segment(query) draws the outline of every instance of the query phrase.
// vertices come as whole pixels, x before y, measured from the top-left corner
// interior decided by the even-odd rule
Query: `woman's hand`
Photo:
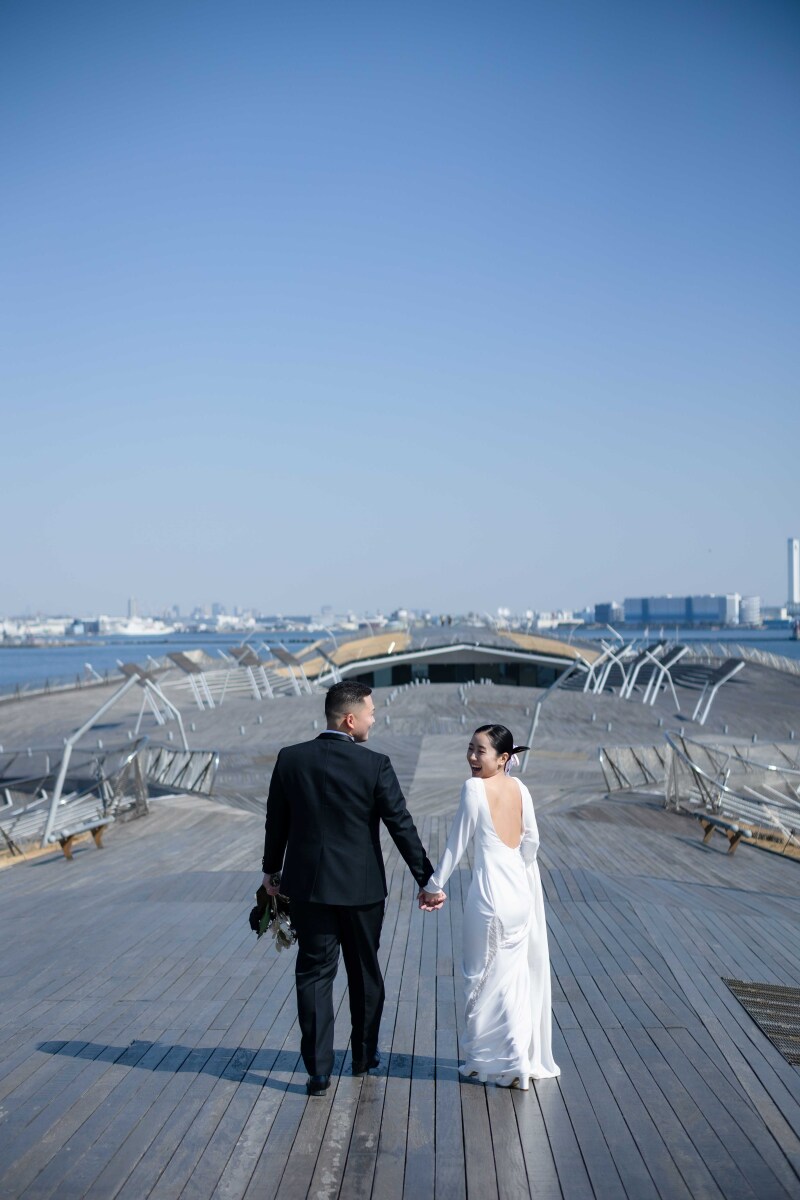
[[[447,897],[445,892],[442,890],[435,892],[429,892],[422,888],[418,894],[418,898],[419,908],[423,911],[429,912],[436,911],[442,908]]]

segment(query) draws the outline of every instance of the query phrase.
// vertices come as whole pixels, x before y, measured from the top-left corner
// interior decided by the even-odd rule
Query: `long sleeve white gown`
[[[463,784],[459,808],[448,837],[447,846],[426,888],[431,891],[443,888],[474,835],[473,874],[464,910],[463,941],[466,1030],[463,1048],[467,1060],[460,1069],[462,1075],[476,1075],[480,1081],[507,1085],[518,1078],[520,1088],[527,1089],[530,1079],[553,1078],[561,1073],[552,1056],[550,967],[542,887],[537,860],[539,837],[531,796],[526,786],[517,778],[522,797],[523,835],[519,848],[510,848],[495,832],[483,779],[472,777]]]

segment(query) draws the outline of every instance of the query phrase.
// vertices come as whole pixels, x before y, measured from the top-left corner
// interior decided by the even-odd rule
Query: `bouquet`
[[[275,896],[270,896],[262,884],[255,893],[256,905],[249,914],[249,924],[259,940],[264,933],[270,933],[278,951],[288,948],[296,942],[297,934],[291,923],[289,903],[288,897],[279,894]]]

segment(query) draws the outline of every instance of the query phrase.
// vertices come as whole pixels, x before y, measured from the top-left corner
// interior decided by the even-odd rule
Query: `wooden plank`
[[[478,1195],[489,1200],[499,1196],[498,1184],[493,1155],[488,1154],[488,1147],[492,1144],[485,1085],[464,1080],[460,1085],[464,1157],[467,1195]],[[472,872],[462,869],[452,875],[450,882],[450,898],[461,914],[466,901]],[[457,1005],[456,1019],[460,1045],[464,1029],[464,1011],[463,1002]],[[463,916],[457,920],[458,945],[462,936]],[[459,1057],[464,1057],[459,1049]]]
[[[485,1089],[499,1198],[509,1198],[523,1196],[531,1192],[525,1158],[518,1130],[512,1090],[487,1085]],[[525,1099],[533,1099],[530,1095]]]
[[[731,1156],[730,1149],[717,1131],[713,1111],[707,1114],[701,1108],[683,1078],[663,1056],[653,1039],[654,1034],[658,1037],[658,1031],[644,1030],[631,1030],[629,1036],[652,1078],[665,1096],[702,1161],[726,1200],[742,1199],[750,1200],[755,1194]]]
[[[7,1024],[0,1043],[0,1193],[32,1197],[172,1197],[304,1196],[310,1191],[351,1197],[529,1195],[580,1200],[602,1195],[733,1198],[792,1195],[798,1183],[800,1082],[720,981],[722,972],[795,982],[800,976],[800,954],[791,939],[800,908],[796,867],[747,848],[733,859],[692,849],[681,820],[629,801],[597,803],[578,791],[579,809],[555,782],[563,759],[541,764],[547,801],[540,810],[541,863],[550,923],[557,1056],[564,1074],[523,1094],[459,1082],[456,1071],[463,1026],[460,949],[470,856],[450,881],[444,913],[424,917],[414,909],[415,885],[389,842],[386,849],[390,891],[381,955],[388,990],[382,1041],[387,1062],[377,1075],[353,1081],[345,1051],[350,1030],[342,975],[337,981],[337,1080],[325,1101],[307,1102],[295,1020],[291,957],[257,948],[243,920],[257,876],[261,819],[203,802],[164,804],[146,820],[114,831],[104,855],[80,855],[59,879],[59,914],[77,928],[85,910],[113,911],[113,917],[75,945],[65,945],[52,910],[52,878],[60,863],[24,867],[0,875],[0,990]],[[462,737],[428,740],[420,783],[421,831],[434,859],[449,825],[460,785]],[[403,703],[411,721],[416,698],[407,692]],[[210,870],[208,845],[220,848]],[[463,708],[453,689],[453,718]]]
[[[752,1108],[745,1108],[743,1122],[739,1124],[731,1110],[742,1113],[736,1093],[724,1083],[711,1062],[698,1053],[699,1046],[694,1042],[691,1058],[681,1050],[670,1031],[652,1031],[651,1035],[666,1059],[691,1089],[691,1094],[706,1115],[711,1117],[714,1128],[731,1156],[756,1196],[770,1195],[779,1198],[790,1196],[752,1143],[748,1135],[753,1115]],[[783,1160],[791,1185],[794,1191],[795,1177]],[[712,1086],[712,1082],[716,1085],[719,1095]]]
[[[617,1097],[610,1086],[607,1074],[600,1068],[587,1036],[581,1031],[575,1031],[570,1038],[570,1054],[580,1077],[622,1183],[624,1194],[640,1200],[655,1199],[658,1194],[651,1175],[617,1101]],[[652,1137],[647,1146],[648,1154],[663,1167],[664,1159],[660,1139]],[[591,1033],[592,1043],[603,1040],[602,1031],[596,1030]],[[624,1092],[620,1074],[616,1080],[619,1092]],[[607,1055],[606,1066],[612,1067]]]
[[[554,1080],[547,1080],[533,1086],[529,1093],[512,1092],[519,1142],[526,1169],[529,1193],[536,1200],[561,1200],[564,1194],[560,1184],[554,1149],[549,1140],[541,1102],[541,1092],[558,1090],[558,1083]]]
[[[405,1169],[405,1160],[410,1101],[414,1035],[416,1020],[416,990],[418,982],[422,939],[422,914],[411,911],[417,889],[412,877],[407,874],[404,878],[401,903],[410,915],[407,938],[404,945],[396,937],[397,955],[394,946],[386,981],[392,979],[397,998],[396,1015],[389,1058],[382,1122],[374,1170],[373,1195],[390,1198],[402,1197]]]
[[[559,1088],[575,1134],[589,1179],[594,1192],[601,1196],[626,1195],[616,1164],[607,1144],[601,1127],[582,1079],[560,1030],[554,1028],[553,1046],[555,1058],[561,1069]],[[562,1188],[566,1192],[564,1176],[560,1173]]]
[[[409,1114],[404,1185],[404,1196],[411,1198],[433,1194],[435,1174],[435,1148],[436,964],[437,930],[442,914],[421,914],[417,908],[417,916],[422,925],[422,940],[416,1001],[416,1011],[412,1073],[409,1101]]]

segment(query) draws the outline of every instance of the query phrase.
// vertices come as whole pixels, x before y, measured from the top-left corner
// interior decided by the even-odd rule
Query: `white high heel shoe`
[[[500,1075],[495,1078],[495,1082],[496,1086],[512,1089],[521,1090],[528,1090],[529,1085],[529,1081],[527,1077],[523,1078],[516,1074],[509,1073],[504,1075]]]

